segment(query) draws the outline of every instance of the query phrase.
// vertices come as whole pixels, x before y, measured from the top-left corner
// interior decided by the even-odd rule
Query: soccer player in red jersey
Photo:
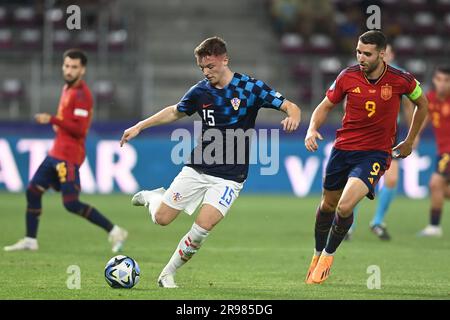
[[[326,96],[313,113],[305,140],[307,150],[313,152],[318,148],[317,139],[323,139],[318,130],[325,121],[328,114],[334,106],[346,98],[342,128],[337,130],[336,138],[324,178],[322,199],[316,214],[315,233],[315,251],[306,278],[306,283],[321,283],[328,278],[336,250],[352,225],[354,207],[366,196],[370,199],[374,198],[375,186],[382,175],[389,168],[392,150],[396,158],[404,158],[411,154],[413,143],[427,114],[427,100],[417,80],[410,74],[388,65],[383,61],[386,47],[386,38],[381,31],[372,30],[360,35],[356,50],[356,57],[359,64],[349,67],[342,71],[327,92]],[[397,129],[397,121],[401,98],[404,93],[417,105],[407,137],[392,149]]]
[[[424,236],[434,236],[438,237],[442,236],[442,229],[440,225],[441,216],[445,198],[450,198],[450,66],[437,67],[434,73],[433,80],[434,91],[433,89],[426,94],[429,101],[427,123],[429,118],[432,125],[438,152],[435,172],[432,175],[429,184],[431,197],[430,222],[428,226],[421,231],[419,235]]]
[[[112,249],[114,253],[120,250],[127,236],[127,231],[113,224],[92,206],[79,201],[80,185],[79,169],[85,158],[85,141],[91,121],[93,102],[91,93],[87,85],[82,78],[86,71],[87,57],[83,52],[77,49],[70,49],[64,53],[62,71],[66,84],[63,89],[59,104],[58,111],[56,117],[46,113],[36,114],[35,119],[38,124],[52,124],[56,135],[53,145],[48,155],[39,167],[28,185],[26,192],[27,201],[26,220],[26,237],[11,246],[4,247],[4,251],[33,250],[38,250],[37,234],[39,219],[42,211],[41,199],[44,192],[51,187],[57,191],[61,191],[64,206],[68,211],[84,218],[107,231],[109,235],[109,240],[112,244]]]
[[[389,169],[384,172],[384,183],[379,191],[378,196],[377,203],[374,215],[369,225],[370,229],[380,240],[390,240],[391,238],[387,230],[384,220],[390,206],[396,195],[398,178],[399,176],[399,160],[393,157]],[[398,69],[403,70],[395,65],[395,53],[392,45],[387,44],[384,56],[384,62]],[[403,96],[401,101],[405,106],[404,110],[406,120],[409,124],[412,117],[414,106],[407,97]],[[359,209],[358,205],[354,210],[354,221],[352,226],[349,230],[344,240],[350,240],[351,236],[355,229]],[[398,131],[393,146],[397,146],[398,142],[399,136]]]

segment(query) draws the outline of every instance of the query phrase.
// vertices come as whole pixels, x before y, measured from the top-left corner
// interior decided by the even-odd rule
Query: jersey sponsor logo
[[[88,117],[89,113],[87,110],[79,108],[75,108],[74,111],[74,115],[77,116],[84,117]]]
[[[361,93],[361,91],[359,87],[357,87],[350,92],[354,93]]]
[[[381,87],[381,98],[386,101],[390,99],[392,96],[392,86],[391,86],[387,84]]]
[[[241,100],[238,98],[233,98],[232,100],[231,98],[231,103],[233,107],[234,110],[238,110],[238,109],[240,105]]]
[[[209,107],[213,104],[211,103],[209,104],[203,104],[202,107],[204,109]]]

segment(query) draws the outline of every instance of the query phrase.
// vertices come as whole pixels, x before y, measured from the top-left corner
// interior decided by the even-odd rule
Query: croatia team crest
[[[181,193],[175,192],[173,194],[173,201],[176,202],[180,201],[182,199],[182,195],[180,194]]]
[[[234,110],[238,110],[238,109],[240,105],[241,100],[238,98],[233,98],[232,100],[231,98],[231,103],[233,107]]]
[[[382,86],[381,89],[381,98],[384,100],[389,100],[392,96],[392,86],[385,84],[387,85]]]

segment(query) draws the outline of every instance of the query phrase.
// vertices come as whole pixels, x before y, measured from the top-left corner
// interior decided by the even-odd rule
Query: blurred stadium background
[[[428,207],[428,179],[434,167],[435,147],[430,130],[426,131],[417,152],[402,164],[399,191],[408,197],[423,199],[413,202],[403,198],[393,204],[393,210],[403,214],[388,216],[396,243],[390,247],[381,247],[373,235],[360,235],[358,248],[344,244],[342,254],[348,263],[336,267],[335,291],[326,291],[325,287],[306,290],[301,285],[311,251],[313,217],[319,198],[323,165],[343,113],[341,108],[336,108],[323,132],[327,137],[316,154],[308,154],[302,144],[311,113],[341,69],[354,63],[354,50],[358,35],[366,31],[367,5],[376,4],[381,8],[381,26],[397,53],[396,64],[414,74],[427,91],[434,66],[450,61],[450,0],[327,1],[323,0],[131,0],[41,0],[0,0],[0,192],[0,224],[6,231],[1,233],[1,245],[17,239],[23,230],[24,188],[49,148],[53,134],[51,128],[34,125],[32,116],[39,111],[55,114],[63,82],[61,75],[62,53],[71,46],[85,49],[89,58],[86,79],[95,97],[95,116],[87,142],[87,157],[82,170],[82,187],[84,192],[105,194],[84,196],[130,231],[129,253],[155,278],[179,236],[193,222],[185,216],[168,234],[145,224],[143,216],[129,212],[129,194],[141,188],[167,187],[182,165],[171,162],[171,150],[176,142],[170,140],[170,133],[180,126],[192,130],[191,119],[183,119],[181,124],[148,130],[124,149],[119,149],[118,142],[125,128],[165,106],[177,103],[182,95],[203,77],[193,58],[193,48],[208,36],[219,35],[228,42],[232,70],[262,79],[303,108],[303,120],[300,131],[290,136],[281,133],[278,175],[262,176],[258,170],[268,164],[261,163],[252,166],[244,191],[255,195],[243,195],[230,217],[219,228],[223,228],[186,270],[180,281],[181,285],[195,288],[195,292],[178,290],[178,295],[133,291],[128,297],[157,298],[361,298],[448,298],[448,241],[433,243],[413,239],[413,234],[426,224]],[[5,287],[0,298],[121,298],[116,294],[106,290],[100,271],[110,255],[102,234],[85,231],[85,223],[66,216],[58,195],[49,195],[44,202],[45,217],[42,229],[42,256],[33,256],[27,263],[56,271],[43,275],[41,282],[13,266],[26,263],[22,254],[2,260],[2,270],[7,270]],[[65,284],[65,268],[74,261],[82,266],[92,291],[79,293],[63,293],[55,283]],[[379,295],[365,289],[366,267],[374,262],[391,271],[383,281],[390,289]],[[283,114],[263,109],[258,117],[259,128],[278,128]],[[69,5],[78,5],[81,9],[81,30],[69,30],[66,26]],[[365,201],[361,211],[373,212],[374,202]],[[360,224],[367,227],[370,213],[359,217]],[[209,267],[195,273],[192,268],[207,263]],[[89,242],[90,246],[78,247],[78,239]],[[148,243],[161,244],[151,249],[152,255],[147,251]],[[153,282],[144,281],[143,288],[153,288]],[[197,283],[197,279],[211,279],[211,283]],[[207,291],[213,284],[223,291]],[[272,259],[266,259],[267,250],[273,253]],[[307,198],[298,202],[292,195]],[[282,263],[286,273],[277,271]],[[230,239],[224,236],[231,233],[237,236]],[[64,245],[76,248],[68,252]],[[223,242],[229,251],[222,252]],[[70,222],[72,227],[61,231]],[[351,267],[363,265],[358,271]],[[444,218],[444,230],[449,220]]]
[[[1,93],[1,120],[29,119],[37,111],[53,111],[60,92],[61,80],[60,74],[61,54],[66,48],[79,47],[88,51],[90,60],[87,78],[95,94],[98,120],[134,119],[155,112],[157,107],[176,102],[189,86],[201,78],[201,74],[195,67],[192,50],[204,38],[214,35],[222,36],[229,43],[233,69],[264,79],[293,100],[299,102],[307,111],[312,109],[322,97],[325,90],[341,69],[354,63],[354,50],[356,37],[366,29],[366,7],[371,4],[379,4],[382,14],[381,25],[397,52],[399,65],[413,73],[421,81],[428,80],[434,64],[447,60],[450,53],[450,0],[389,0],[381,1],[275,0],[209,1],[154,0],[150,1],[138,0],[129,1],[113,0],[73,1],[53,0],[1,0],[0,5]],[[81,7],[81,30],[68,30],[66,8],[73,3]],[[268,120],[274,117],[274,113],[264,113]]]
[[[176,103],[189,87],[202,78],[193,58],[193,48],[206,37],[218,34],[228,42],[233,70],[243,72],[265,81],[303,108],[302,129],[294,137],[298,141],[287,140],[281,146],[280,169],[287,165],[286,158],[292,153],[300,156],[300,164],[305,166],[307,155],[302,147],[303,134],[312,110],[323,97],[325,91],[343,68],[354,63],[354,49],[357,36],[366,30],[366,8],[373,3],[381,7],[381,25],[397,52],[396,64],[410,71],[428,90],[433,69],[439,63],[447,62],[450,54],[450,0],[398,0],[374,1],[274,0],[210,1],[153,0],[113,1],[1,0],[0,6],[0,119],[2,136],[8,137],[10,152],[16,161],[23,185],[35,166],[26,167],[25,153],[29,151],[33,164],[42,158],[32,156],[33,146],[18,140],[21,136],[52,138],[51,129],[33,125],[32,116],[38,112],[55,113],[62,85],[61,70],[61,56],[65,49],[78,46],[88,52],[89,60],[86,79],[93,92],[95,100],[94,122],[88,142],[88,156],[93,162],[96,158],[95,151],[102,138],[117,140],[127,126],[167,105]],[[279,170],[283,180],[258,180],[246,190],[254,192],[295,192],[295,185],[288,182],[286,170]],[[145,164],[153,165],[153,169],[139,169],[141,177],[146,174],[148,179],[157,174],[162,166],[167,165],[173,174],[154,182],[167,185],[178,169],[170,166],[170,160],[161,155],[146,154]],[[434,147],[430,140],[431,136],[426,131],[423,151],[428,154],[421,165],[413,165],[423,171],[417,178],[426,184],[432,165]],[[166,147],[169,133],[174,127],[152,131],[140,150],[148,146]],[[283,114],[263,109],[258,118],[260,127],[276,128]],[[81,8],[81,30],[69,30],[65,24],[70,15],[66,10],[73,3]],[[329,126],[323,129],[329,142],[334,138],[334,131],[342,116],[342,108],[332,113]],[[116,191],[131,192],[148,184],[128,182],[128,187],[117,187]],[[311,191],[320,193],[320,175],[316,175]],[[0,188],[15,192],[22,188],[5,185],[5,181],[0,181]],[[413,191],[408,195],[426,196],[426,191]],[[191,119],[184,118],[187,128],[192,130]],[[265,184],[280,187],[271,189],[263,188]],[[318,157],[322,159],[327,154],[325,149]],[[103,193],[111,189],[100,188]],[[85,191],[93,191],[87,185]]]

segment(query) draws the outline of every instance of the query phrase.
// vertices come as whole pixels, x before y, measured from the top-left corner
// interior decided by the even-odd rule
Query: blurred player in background
[[[410,74],[388,65],[383,61],[387,42],[383,32],[373,30],[360,35],[356,50],[356,57],[359,64],[347,68],[340,73],[336,80],[328,90],[324,99],[317,107],[313,113],[305,140],[306,149],[312,152],[318,149],[317,139],[323,139],[318,131],[335,105],[346,98],[345,111],[342,128],[337,131],[336,138],[324,178],[322,199],[316,215],[315,232],[315,251],[305,280],[308,284],[323,283],[329,276],[335,253],[353,222],[353,209],[366,196],[370,199],[374,199],[376,184],[385,171],[389,168],[392,150],[395,157],[404,158],[411,154],[413,143],[427,114],[427,101],[417,80]],[[417,105],[407,137],[392,149],[397,129],[397,120],[402,94],[407,95]]]
[[[183,209],[190,215],[201,205],[200,211],[191,229],[181,240],[167,265],[163,269],[158,279],[159,286],[169,288],[177,288],[174,278],[177,269],[183,265],[198,251],[210,232],[225,216],[242,189],[248,173],[250,140],[245,138],[245,149],[238,152],[237,144],[228,142],[231,135],[253,129],[259,108],[272,108],[287,113],[287,117],[282,121],[283,129],[288,132],[296,130],[299,125],[301,114],[300,109],[268,86],[264,82],[230,70],[226,44],[221,38],[213,37],[203,41],[194,51],[197,63],[206,78],[190,88],[177,105],[168,106],[156,114],[138,123],[125,131],[121,140],[121,145],[135,137],[146,128],[173,122],[187,115],[199,114],[202,119],[202,135],[197,146],[192,152],[190,161],[173,181],[168,190],[161,188],[150,191],[142,191],[135,194],[132,200],[132,204],[148,207],[153,223],[165,226],[171,223]],[[213,149],[220,158],[218,162],[205,161],[205,153]],[[217,130],[223,139],[221,143],[206,136]]]
[[[396,196],[398,179],[399,177],[399,166],[398,159],[393,158],[389,168],[384,175],[384,183],[379,192],[378,197],[377,204],[374,215],[370,224],[371,231],[381,240],[389,240],[392,238],[387,231],[386,225],[384,221],[386,215],[392,202]],[[383,59],[385,63],[403,71],[403,70],[394,63],[395,59],[395,53],[391,45],[387,44],[384,57]],[[347,234],[345,239],[349,240],[356,227],[356,221],[359,209],[358,205],[354,211],[354,222]],[[410,100],[403,96],[401,102],[406,105]],[[398,137],[398,132],[397,130],[395,142],[392,146],[396,146],[399,142]],[[405,117],[409,116],[409,112],[405,112]],[[411,119],[407,119],[409,124]]]
[[[64,53],[62,71],[66,84],[63,89],[59,104],[58,111],[56,116],[45,113],[36,114],[35,119],[38,124],[52,124],[56,135],[53,146],[48,155],[39,167],[28,185],[26,192],[27,203],[26,218],[26,236],[11,246],[4,247],[4,251],[33,250],[38,250],[37,234],[39,222],[42,211],[42,195],[50,187],[62,193],[63,205],[68,211],[84,218],[108,232],[113,252],[119,252],[127,236],[127,231],[113,224],[97,210],[93,207],[79,200],[80,186],[79,168],[85,159],[85,140],[91,123],[93,103],[92,95],[87,85],[82,78],[86,71],[87,57],[81,50],[71,49]]]
[[[436,68],[432,81],[434,89],[427,92],[427,97],[429,101],[427,123],[430,119],[432,125],[438,151],[436,168],[430,179],[429,185],[431,198],[430,219],[429,225],[419,233],[420,236],[437,237],[442,236],[443,232],[440,225],[442,212],[445,198],[450,198],[450,66],[442,66]]]

